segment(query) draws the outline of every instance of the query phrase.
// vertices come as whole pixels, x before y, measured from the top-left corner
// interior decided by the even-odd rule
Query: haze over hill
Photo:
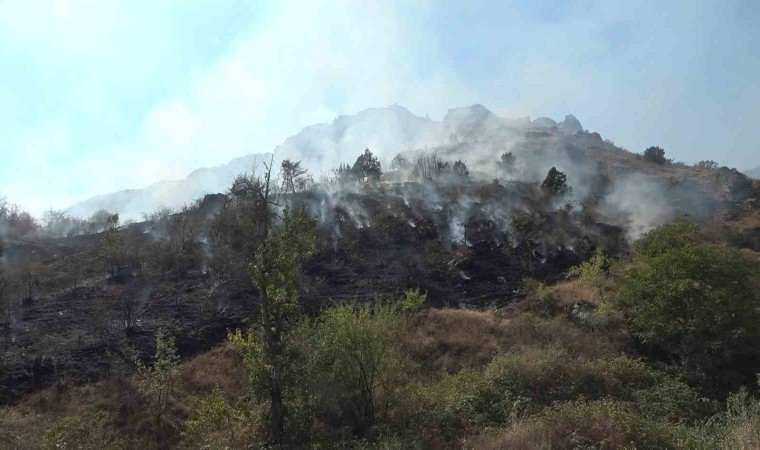
[[[513,119],[499,117],[480,104],[450,109],[442,121],[437,121],[417,116],[402,106],[394,105],[387,107],[366,109],[354,115],[341,115],[331,122],[309,125],[297,134],[288,138],[273,150],[277,161],[287,158],[303,161],[314,174],[324,173],[344,162],[351,162],[363,148],[370,148],[386,164],[399,152],[439,146],[462,140],[482,141],[495,138],[502,139],[504,149],[520,134],[530,129],[543,130],[556,129],[572,134],[582,130],[581,122],[570,114],[562,122],[543,117],[531,121],[529,117]],[[221,166],[197,169],[184,179],[159,181],[144,188],[127,190],[95,196],[68,207],[67,212],[73,216],[86,217],[101,209],[117,212],[125,218],[138,219],[144,213],[151,212],[161,207],[177,208],[207,193],[225,192],[236,175],[250,171],[255,163],[268,162],[272,153],[244,155]],[[491,165],[500,149],[493,149],[483,158]],[[478,159],[480,155],[471,155],[470,160]]]
[[[756,167],[758,168],[751,169],[744,172],[747,176],[758,179],[760,179],[760,167]]]

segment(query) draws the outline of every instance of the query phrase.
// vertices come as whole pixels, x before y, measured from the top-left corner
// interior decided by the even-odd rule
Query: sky
[[[345,1],[139,0],[0,0],[0,195],[38,214],[48,208],[63,208],[91,196],[128,188],[140,188],[158,180],[182,178],[196,168],[219,165],[244,154],[266,152],[306,126],[369,108],[399,103],[418,115],[440,120],[449,108],[480,103],[504,117],[547,116],[559,120],[571,112],[589,129],[631,151],[640,152],[650,145],[660,145],[672,159],[691,163],[708,158],[741,170],[760,166],[760,2],[753,0],[692,1],[535,0],[497,1],[367,0]]]

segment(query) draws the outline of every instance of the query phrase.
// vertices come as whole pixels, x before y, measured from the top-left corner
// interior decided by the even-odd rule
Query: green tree
[[[357,159],[351,169],[353,175],[359,182],[375,182],[379,180],[382,173],[381,165],[377,157],[375,157],[371,151],[367,148]]]
[[[567,179],[566,174],[556,169],[556,167],[552,167],[548,172],[546,177],[541,186],[541,189],[545,192],[553,196],[559,196],[568,194],[573,190],[567,183]]]
[[[657,146],[653,146],[646,149],[644,153],[644,158],[648,161],[652,162],[656,164],[664,164],[668,161],[665,157],[665,150]]]
[[[179,358],[173,337],[163,330],[159,330],[156,335],[156,351],[153,366],[149,367],[138,361],[138,389],[145,398],[152,417],[156,440],[160,446],[164,444],[164,419],[173,399],[176,395],[176,386],[179,373]]]
[[[679,220],[651,232],[636,243],[634,260],[622,277],[618,299],[625,310],[631,329],[640,340],[661,355],[667,355],[673,363],[683,366],[692,378],[715,388],[741,381],[740,377],[751,376],[759,368],[755,357],[760,325],[759,301],[757,286],[757,263],[751,263],[736,251],[707,241],[695,224]]]
[[[119,230],[119,214],[113,214],[107,220],[107,226],[103,236],[103,250],[108,267],[108,271],[111,278],[117,281],[122,281],[126,273],[126,248],[124,236]]]
[[[284,430],[284,418],[283,381],[287,368],[284,363],[284,338],[299,310],[298,293],[299,272],[302,262],[316,251],[316,223],[302,207],[299,212],[293,213],[287,209],[283,213],[282,222],[278,228],[270,228],[250,272],[254,285],[258,288],[260,295],[260,315],[263,334],[263,355],[266,366],[270,368],[269,372],[272,430],[272,436],[275,442],[282,442]]]
[[[578,279],[582,285],[592,290],[598,302],[606,304],[609,294],[614,289],[614,281],[610,270],[611,262],[603,249],[597,248],[593,256],[587,261],[570,269],[568,272],[569,277]]]
[[[265,387],[270,405],[271,437],[276,444],[282,443],[284,438],[286,413],[284,393],[288,368],[286,354],[286,336],[299,312],[298,285],[300,268],[303,262],[316,251],[316,221],[306,213],[305,206],[294,212],[287,207],[281,212],[279,193],[274,190],[276,185],[272,179],[272,162],[266,168],[263,178],[252,177],[247,184],[248,197],[256,201],[252,212],[256,217],[255,233],[260,242],[248,271],[253,284],[259,291],[260,312],[259,317],[260,337],[250,333],[246,342],[249,362],[256,375],[252,381]],[[238,344],[244,343],[237,338]]]
[[[323,389],[329,393],[322,402],[331,405],[341,422],[352,424],[356,433],[364,434],[375,424],[378,414],[385,412],[394,399],[400,384],[397,379],[402,372],[405,361],[400,351],[398,341],[402,316],[398,309],[391,305],[360,306],[344,305],[331,308],[323,312],[316,323],[319,367],[325,378],[325,382],[330,388]],[[417,291],[415,302],[421,298]]]

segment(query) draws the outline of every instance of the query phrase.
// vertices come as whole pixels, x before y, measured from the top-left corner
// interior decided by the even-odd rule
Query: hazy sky
[[[419,115],[440,119],[448,108],[480,103],[502,116],[562,117],[573,112],[585,127],[635,152],[659,144],[674,159],[689,162],[710,159],[745,170],[760,165],[760,0],[674,1],[424,1],[360,1],[114,0],[0,0],[0,194],[37,212],[49,207],[61,208],[95,194],[143,186],[159,179],[183,177],[195,168],[221,164],[243,154],[267,151],[305,126],[370,107],[399,103]]]

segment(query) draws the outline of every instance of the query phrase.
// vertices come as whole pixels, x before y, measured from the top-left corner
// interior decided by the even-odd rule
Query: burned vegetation
[[[556,131],[533,131],[506,149],[497,142],[453,138],[447,146],[396,154],[386,170],[370,149],[316,179],[299,160],[267,161],[263,172],[238,175],[225,193],[210,194],[178,210],[160,209],[131,224],[104,210],[88,220],[76,220],[51,210],[42,226],[18,208],[2,204],[1,343],[0,400],[8,406],[51,395],[50,386],[64,394],[82,384],[118,380],[109,396],[123,409],[106,408],[108,415],[77,415],[83,424],[45,423],[50,427],[98,426],[108,447],[131,448],[139,442],[157,448],[197,446],[216,435],[195,413],[224,410],[227,448],[254,442],[292,445],[358,439],[381,442],[386,431],[400,440],[410,438],[399,417],[417,417],[423,435],[417,444],[430,448],[462,445],[468,434],[479,449],[518,443],[520,431],[513,427],[491,432],[486,428],[522,420],[556,400],[576,402],[578,409],[601,415],[617,405],[589,403],[608,396],[625,398],[628,415],[654,387],[692,389],[678,379],[663,378],[632,355],[640,344],[654,361],[687,357],[680,353],[663,358],[662,349],[641,339],[627,327],[623,313],[605,310],[615,296],[616,263],[637,254],[631,243],[641,235],[679,216],[727,232],[735,243],[756,251],[756,229],[747,225],[757,213],[758,186],[732,170],[705,164],[692,167],[669,162],[661,149],[634,156],[586,131],[557,138]],[[599,388],[555,385],[562,398],[534,389],[526,377],[510,388],[513,412],[504,410],[502,404],[454,405],[473,418],[465,420],[439,401],[469,383],[485,399],[491,387],[517,380],[529,361],[536,358],[551,366],[570,359],[567,376],[598,377]],[[205,358],[219,358],[226,372],[210,395],[183,403],[176,399],[202,391],[193,365]],[[715,391],[735,383],[706,377],[699,366],[689,373],[696,386]],[[558,408],[523,427],[540,430],[575,412]],[[422,385],[412,393],[389,387],[413,378]],[[650,210],[636,202],[655,192],[659,195]],[[134,408],[149,408],[151,420],[135,420]],[[20,437],[3,428],[2,439],[18,444]],[[638,288],[630,287],[620,297],[635,302]],[[228,403],[240,395],[257,407]],[[631,437],[617,429],[609,431],[623,442]],[[398,399],[405,394],[418,401],[414,406]],[[487,381],[474,378],[477,370],[486,370]],[[178,362],[214,349],[183,366]],[[346,345],[367,346],[355,355]],[[321,389],[344,393],[332,399]],[[468,166],[467,155],[478,153],[478,159]],[[632,385],[621,371],[631,369]],[[547,439],[561,439],[554,428]],[[747,372],[733,366],[738,378]],[[262,416],[246,415],[250,407]]]

